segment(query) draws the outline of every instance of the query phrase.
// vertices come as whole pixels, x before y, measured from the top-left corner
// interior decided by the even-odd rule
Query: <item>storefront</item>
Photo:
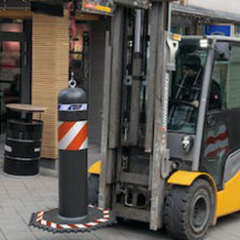
[[[187,4],[183,4],[174,3],[172,6],[172,32],[177,33],[184,35],[204,35],[209,34],[209,26],[228,26],[230,30],[230,34],[226,34],[226,31],[218,31],[213,34],[218,34],[230,36],[234,37],[239,37],[240,33],[239,27],[240,25],[240,15],[235,13],[225,12],[223,8],[222,11],[215,10]],[[203,6],[208,6],[201,1],[198,2]]]
[[[0,129],[0,142],[4,141],[6,125],[7,111],[5,105],[11,103],[30,103],[31,99],[31,64],[29,64],[31,60],[31,20],[17,19],[16,20],[10,19],[0,19],[0,107],[0,122],[1,120]]]
[[[30,10],[29,6],[18,8],[10,7],[3,10],[0,5],[0,97],[1,103],[0,121],[1,125],[0,140],[0,155],[4,154],[3,153],[6,125],[7,112],[5,106],[8,103],[30,103],[34,105],[48,107],[47,112],[43,114],[42,118],[44,122],[44,129],[42,149],[42,157],[49,159],[57,159],[58,155],[57,142],[57,101],[58,93],[68,85],[69,77],[73,71],[79,87],[85,88],[89,95],[90,108],[89,115],[91,119],[89,132],[90,140],[95,144],[100,144],[101,134],[101,123],[103,74],[104,64],[105,31],[110,29],[110,22],[108,18],[97,15],[77,13],[76,17],[78,33],[77,39],[73,41],[69,37],[69,17],[66,9],[63,17],[56,17],[33,13]]]

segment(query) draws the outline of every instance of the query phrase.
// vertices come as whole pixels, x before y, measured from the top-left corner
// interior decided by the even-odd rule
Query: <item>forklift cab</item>
[[[206,172],[210,174],[214,179],[217,186],[218,190],[224,189],[224,183],[232,178],[240,170],[240,161],[235,158],[239,150],[239,142],[238,137],[240,133],[240,128],[238,124],[240,116],[240,99],[239,101],[240,89],[239,73],[240,63],[240,40],[221,37],[211,37],[204,39],[197,37],[184,37],[181,42],[176,57],[176,70],[172,75],[170,86],[168,132],[168,147],[170,150],[170,160],[182,166],[181,168],[186,170],[191,168],[192,162],[199,166],[199,171]],[[192,76],[185,70],[186,66],[195,68],[195,75]],[[192,60],[189,64],[189,59]]]
[[[239,139],[240,133],[240,76],[240,43],[240,39],[216,36],[204,37],[183,37],[176,55],[176,71],[172,73],[169,90],[168,134],[168,148],[170,152],[169,160],[177,171],[171,173],[167,182],[171,187],[170,193],[166,199],[165,206],[166,226],[172,237],[176,239],[202,239],[206,226],[207,220],[206,216],[212,211],[215,219],[212,224],[220,217],[236,212],[240,210],[239,182],[240,178],[240,143]],[[189,222],[184,234],[177,230],[180,225],[176,219]],[[205,173],[208,177],[203,176],[194,178],[189,183],[187,179],[195,174],[199,175]],[[196,74],[186,72],[185,67],[192,67]],[[189,218],[184,218],[185,209],[190,212]],[[206,183],[213,188],[203,193],[207,188]],[[196,59],[190,63],[195,65],[190,66],[189,59]],[[211,196],[211,191],[216,194]],[[189,204],[183,204],[183,200]],[[181,210],[184,214],[179,214]]]

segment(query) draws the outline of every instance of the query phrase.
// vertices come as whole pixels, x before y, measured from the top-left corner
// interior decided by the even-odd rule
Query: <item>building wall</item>
[[[196,6],[208,9],[217,10],[232,13],[239,14],[240,12],[240,1],[238,0],[227,0],[229,1],[223,0],[188,0],[186,3],[190,5]]]
[[[47,107],[49,109],[43,115],[44,126],[42,152],[42,158],[48,158],[57,159],[58,155],[58,150],[57,145],[58,141],[57,136],[57,126],[58,122],[57,117],[57,103],[58,93],[63,89],[67,87],[68,82],[69,60],[69,51],[68,18],[61,18],[48,16],[37,14],[33,14],[32,19],[33,23],[32,40],[32,104],[34,105]]]

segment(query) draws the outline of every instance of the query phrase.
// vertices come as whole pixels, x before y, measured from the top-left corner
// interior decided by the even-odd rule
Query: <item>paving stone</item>
[[[41,240],[58,240],[56,239],[63,240],[68,240],[67,236],[63,235],[50,233],[45,231],[43,231],[39,229],[31,229],[33,234],[34,235],[36,239]]]
[[[149,230],[149,225],[132,221],[127,221],[120,225],[99,230],[91,233],[63,234],[54,234],[28,226],[32,212],[58,207],[58,180],[59,179],[47,176],[39,176],[31,178],[11,178],[0,173],[0,240],[72,240],[76,239],[87,240],[171,240],[164,231],[153,232]],[[240,214],[235,214],[228,217],[220,219],[216,227],[210,229],[208,235],[206,236],[206,240],[240,240]]]
[[[12,233],[8,233],[7,236],[7,240],[36,240],[37,238],[30,232],[10,232]]]
[[[85,240],[99,240],[101,239],[94,234],[97,232],[94,232],[90,233],[81,233],[71,234],[67,235],[68,240],[78,240],[76,239],[80,240],[78,239]],[[112,240],[115,240],[116,238],[116,232],[115,235],[112,236]]]

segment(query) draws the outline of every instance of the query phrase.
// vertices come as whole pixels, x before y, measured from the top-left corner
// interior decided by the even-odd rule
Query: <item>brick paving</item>
[[[11,177],[4,175],[0,167],[0,240],[69,240],[73,239],[90,240],[161,240],[169,240],[165,231],[151,232],[146,224],[129,221],[125,222],[120,225],[103,229],[90,233],[80,234],[53,234],[28,226],[31,215],[31,213],[52,208],[57,207],[58,203],[58,181],[56,177],[46,176],[29,177],[27,178]],[[209,231],[206,240],[240,240],[240,213],[220,219],[217,226]]]

